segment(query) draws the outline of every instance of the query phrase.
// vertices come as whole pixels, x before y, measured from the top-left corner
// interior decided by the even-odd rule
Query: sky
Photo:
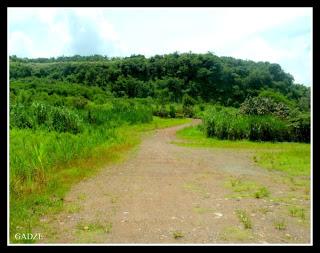
[[[229,56],[256,61],[267,61],[280,64],[285,71],[293,75],[296,83],[301,83],[308,86],[312,85],[312,8],[208,8],[32,8],[8,8],[8,47],[9,55],[32,58],[98,54],[112,57],[117,56],[129,56],[135,54],[142,54],[147,57],[155,55],[172,53],[176,51],[180,53],[191,51],[195,53],[205,53],[209,51],[219,56]]]

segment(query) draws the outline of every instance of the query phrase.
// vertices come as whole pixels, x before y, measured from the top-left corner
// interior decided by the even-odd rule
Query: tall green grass
[[[58,106],[47,103],[34,102],[30,104],[17,102],[10,105],[10,154],[10,208],[11,236],[21,226],[26,233],[27,225],[25,219],[32,216],[34,212],[42,212],[40,206],[48,208],[52,206],[58,207],[60,202],[55,200],[58,193],[64,192],[65,186],[83,176],[88,175],[95,170],[95,166],[106,159],[113,159],[114,155],[122,152],[114,148],[126,149],[137,142],[137,133],[131,134],[123,130],[128,126],[152,122],[153,118],[151,109],[145,104],[132,100],[112,100],[100,106],[90,102],[82,108]],[[88,166],[77,163],[77,167],[72,167],[75,161],[81,161]],[[100,157],[94,161],[93,157]],[[34,224],[33,220],[29,221]]]
[[[131,101],[126,101],[116,100],[108,104],[100,105],[90,104],[83,109],[77,110],[73,108],[59,107],[35,102],[29,106],[22,104],[13,104],[10,109],[10,167],[11,191],[14,196],[23,195],[25,191],[32,191],[33,186],[46,183],[46,175],[49,169],[55,165],[61,163],[65,163],[78,157],[83,157],[90,154],[91,149],[106,142],[111,143],[115,141],[120,137],[115,135],[115,129],[126,124],[135,124],[152,122],[152,111],[147,106]]]
[[[216,137],[220,139],[235,140],[246,139],[254,141],[295,141],[295,136],[289,123],[274,116],[270,115],[244,115],[234,108],[210,107],[205,113],[203,118],[204,122],[204,129],[207,137]]]
[[[18,129],[12,129],[10,132],[10,186],[11,194],[16,197],[20,197],[25,195],[25,193],[34,191],[36,189],[41,189],[41,186],[47,183],[47,174],[52,173],[53,166],[66,163],[78,157],[82,157],[90,155],[92,148],[106,142],[110,143],[116,141],[115,133],[113,129],[96,128],[95,130],[86,129],[83,133],[77,135],[69,133],[60,133],[53,131],[49,132],[44,130]]]
[[[29,106],[24,104],[12,104],[10,110],[10,195],[10,239],[14,242],[14,234],[18,232],[31,232],[33,227],[37,224],[40,216],[46,213],[61,209],[63,205],[63,196],[70,186],[82,178],[90,175],[103,165],[120,157],[139,142],[140,132],[162,127],[185,123],[187,119],[160,119],[152,116],[152,110],[147,105],[140,101],[130,100],[132,101],[116,99],[102,105],[97,105],[93,103],[89,103],[82,109],[39,103],[33,103]]]

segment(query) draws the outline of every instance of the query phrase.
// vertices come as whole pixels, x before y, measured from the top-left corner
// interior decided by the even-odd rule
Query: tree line
[[[266,62],[257,62],[226,57],[219,57],[210,52],[204,54],[186,53],[176,53],[157,55],[147,58],[142,55],[133,55],[129,57],[115,57],[111,58],[99,55],[87,56],[76,55],[71,57],[43,58],[30,59],[10,56],[10,79],[15,80],[23,78],[36,78],[47,79],[98,87],[115,97],[142,98],[151,97],[170,102],[181,102],[185,94],[199,101],[217,103],[222,105],[238,107],[246,98],[256,96],[263,90],[272,90],[283,94],[288,98],[307,107],[310,102],[310,88],[300,84],[296,84],[292,75],[284,71],[279,64]]]

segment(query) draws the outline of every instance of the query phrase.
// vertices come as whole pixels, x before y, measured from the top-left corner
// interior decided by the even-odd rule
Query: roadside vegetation
[[[207,138],[204,132],[202,130],[200,125],[196,127],[191,127],[183,129],[177,132],[177,136],[183,141],[177,141],[176,144],[186,146],[199,147],[225,148],[230,149],[245,150],[254,152],[252,159],[259,165],[267,169],[283,171],[290,176],[304,176],[308,177],[310,174],[310,144],[293,142],[257,142],[246,140],[230,141],[232,140],[221,140],[217,138]]]
[[[172,54],[147,58],[141,55],[122,58],[110,58],[101,56],[44,58],[30,59],[10,57],[10,172],[10,239],[14,242],[14,234],[20,231],[31,231],[42,215],[61,210],[65,194],[73,184],[93,174],[106,164],[124,159],[126,153],[136,147],[140,140],[142,133],[151,130],[190,122],[190,118],[201,118],[203,122],[200,126],[183,129],[177,135],[185,140],[178,145],[220,148],[229,148],[255,150],[254,160],[261,166],[269,169],[282,171],[293,177],[310,175],[310,89],[303,85],[293,83],[293,77],[283,71],[279,65],[266,62],[245,61],[228,57],[218,57],[213,54],[174,53]],[[264,198],[270,195],[268,189],[261,186],[252,188],[250,195],[256,198]],[[243,187],[244,182],[233,182],[232,188],[236,191]],[[302,216],[302,210],[289,211],[293,217]],[[172,234],[176,239],[184,236],[179,231]],[[245,220],[244,214],[239,215]]]

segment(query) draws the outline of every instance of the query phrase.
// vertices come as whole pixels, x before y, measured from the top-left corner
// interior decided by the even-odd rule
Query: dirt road
[[[310,200],[303,199],[298,189],[293,192],[295,199],[290,198],[290,185],[281,182],[279,174],[257,167],[252,160],[252,154],[228,149],[210,149],[183,147],[170,143],[175,140],[175,132],[189,124],[155,131],[144,138],[138,150],[131,154],[125,162],[104,169],[95,176],[74,186],[65,199],[65,207],[63,212],[43,219],[42,233],[45,238],[40,243],[204,243],[309,243],[310,237],[308,217],[302,221],[289,215],[288,207],[295,204],[307,208]],[[258,198],[232,195],[238,194],[229,186],[230,182],[239,182],[254,182],[265,187],[270,191],[272,198]],[[239,218],[239,208],[247,214],[252,225],[250,229],[244,227],[245,222]]]

